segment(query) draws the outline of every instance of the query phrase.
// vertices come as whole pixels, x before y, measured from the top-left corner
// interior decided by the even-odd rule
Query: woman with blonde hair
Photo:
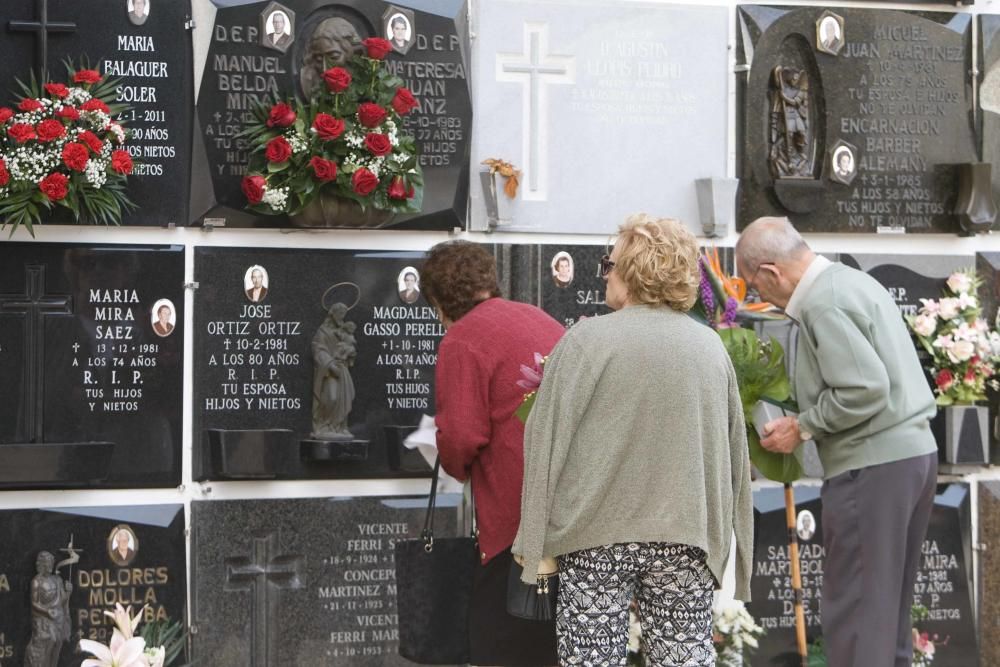
[[[729,559],[732,536],[736,536],[736,598],[748,600],[752,558],[752,504],[745,428],[735,372],[718,334],[685,314],[695,302],[699,282],[697,242],[680,222],[638,214],[622,225],[610,256],[603,257],[598,270],[607,282],[606,303],[616,312],[580,322],[569,330],[551,353],[525,435],[525,465],[519,530],[512,551],[524,558],[525,581],[531,581],[542,557],[558,557],[560,583],[556,615],[560,665],[626,665],[629,604],[637,597],[646,653],[651,665],[715,665],[712,638],[712,601]]]

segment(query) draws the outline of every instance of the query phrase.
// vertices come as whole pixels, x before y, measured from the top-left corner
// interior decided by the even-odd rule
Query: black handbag
[[[558,571],[554,569],[550,572],[538,572],[536,576],[536,582],[532,584],[526,584],[521,579],[523,568],[516,559],[512,560],[507,583],[507,613],[517,617],[531,620],[548,621],[555,619],[559,582]]]
[[[399,639],[398,651],[401,656],[414,662],[426,664],[467,664],[470,656],[468,622],[474,572],[478,564],[478,548],[475,536],[435,538],[433,529],[439,466],[436,461],[424,526],[419,539],[398,540],[394,546],[396,574]]]

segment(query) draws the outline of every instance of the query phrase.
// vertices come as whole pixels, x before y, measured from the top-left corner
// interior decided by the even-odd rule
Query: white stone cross
[[[547,128],[546,86],[541,84],[574,84],[576,57],[571,55],[551,55],[548,50],[548,25],[544,23],[526,23],[524,25],[524,43],[527,49],[519,53],[496,53],[496,80],[502,82],[515,82],[528,85],[527,94],[522,97],[522,158],[526,155],[525,167],[527,187],[522,192],[525,200],[545,200],[547,190]]]

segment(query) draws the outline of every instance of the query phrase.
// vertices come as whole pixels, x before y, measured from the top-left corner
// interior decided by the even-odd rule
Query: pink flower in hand
[[[537,390],[541,384],[543,373],[543,368],[545,361],[541,354],[534,352],[534,365],[531,367],[521,364],[520,369],[523,378],[516,383],[528,392],[532,392]]]

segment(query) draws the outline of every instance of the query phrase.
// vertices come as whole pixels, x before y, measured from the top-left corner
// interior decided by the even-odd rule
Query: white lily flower
[[[947,280],[947,286],[954,294],[966,294],[972,287],[972,281],[970,277],[967,273],[959,271],[952,274]]]

